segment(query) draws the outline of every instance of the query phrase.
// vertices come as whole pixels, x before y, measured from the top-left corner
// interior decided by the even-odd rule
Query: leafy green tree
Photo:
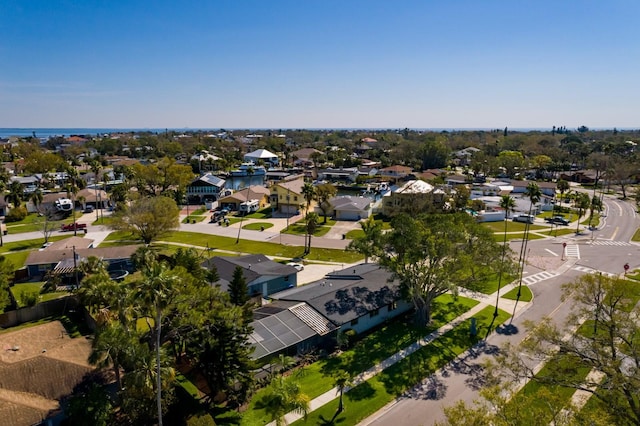
[[[516,377],[531,380],[548,387],[556,387],[586,392],[597,403],[589,405],[609,416],[609,424],[623,425],[640,424],[640,409],[637,391],[640,387],[640,378],[637,367],[640,363],[640,349],[637,337],[640,333],[640,324],[637,320],[640,310],[636,297],[637,287],[624,278],[587,274],[563,286],[564,300],[570,299],[572,310],[564,325],[557,326],[549,319],[527,324],[529,329],[528,336],[520,345],[503,348],[489,372],[488,380],[492,383],[507,383]],[[555,358],[556,362],[547,362],[544,370],[539,372],[534,371],[532,366]],[[594,371],[600,374],[576,374],[578,369]],[[584,323],[580,330],[575,330],[576,324]]]
[[[242,267],[236,266],[233,272],[232,280],[229,284],[229,288],[228,290],[230,297],[231,303],[237,306],[243,306],[249,301],[248,287],[244,276]]]
[[[327,214],[329,210],[330,206],[328,201],[337,194],[337,188],[331,184],[327,183],[325,184],[321,184],[316,186],[315,194],[315,198],[318,203],[318,205],[322,211],[324,219],[323,223],[326,224],[327,218]]]
[[[363,237],[359,237],[352,240],[346,248],[349,250],[358,252],[365,256],[365,263],[368,263],[369,258],[375,256],[379,250],[382,238],[382,224],[374,219],[373,216],[371,216],[365,220],[360,222],[360,225],[364,233]]]
[[[97,426],[109,426],[114,424],[113,402],[105,386],[98,382],[92,381],[88,383],[82,383],[82,389],[74,389],[74,393],[66,402],[64,410],[69,426],[83,426],[89,424]]]
[[[457,292],[458,287],[477,288],[499,267],[501,248],[494,240],[490,232],[465,213],[422,215],[414,218],[403,213],[391,221],[392,231],[383,234],[381,249],[378,253],[379,261],[399,281],[403,296],[414,304],[417,326],[425,327],[430,321],[433,300],[438,296],[450,291]]]
[[[595,211],[596,212],[601,212],[603,207],[603,205],[602,201],[598,195],[594,194],[591,199],[589,207],[589,229],[590,227],[591,229]]]
[[[4,310],[4,309],[10,302],[9,287],[10,281],[9,281],[14,272],[14,267],[10,260],[9,260],[3,256],[0,256],[0,310]]]
[[[498,161],[500,166],[504,168],[508,176],[514,176],[516,170],[521,169],[524,165],[524,157],[522,153],[518,151],[505,150],[500,152],[498,156]]]
[[[113,215],[112,229],[127,231],[142,239],[145,244],[150,244],[153,240],[158,239],[172,230],[179,227],[179,209],[174,200],[168,197],[158,196],[159,197],[142,198],[131,203],[129,207],[122,210]]]

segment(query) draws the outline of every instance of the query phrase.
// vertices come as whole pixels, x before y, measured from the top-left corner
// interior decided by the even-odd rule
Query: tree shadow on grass
[[[345,395],[346,399],[352,401],[359,401],[369,399],[375,395],[376,391],[368,382],[364,382],[349,390]]]

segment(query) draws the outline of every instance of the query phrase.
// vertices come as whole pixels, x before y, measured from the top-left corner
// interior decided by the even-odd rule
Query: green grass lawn
[[[490,229],[496,233],[504,233],[504,221],[497,222],[482,222],[481,225],[486,227]],[[509,220],[507,223],[507,232],[524,232],[526,223],[516,222]],[[532,230],[541,230],[546,228],[543,226],[534,224],[530,224],[529,229]]]
[[[434,314],[430,326],[426,329],[419,329],[412,324],[411,319],[407,321],[406,317],[394,320],[363,338],[350,349],[343,352],[338,356],[320,360],[291,374],[286,380],[295,380],[307,396],[314,398],[329,390],[333,387],[332,372],[339,368],[348,371],[352,374],[358,374],[373,366],[424,336],[451,321],[477,304],[474,300],[461,297],[455,299],[450,295],[442,295],[435,300],[433,308]],[[264,389],[257,392],[252,399],[248,409],[243,415],[242,425],[266,424],[268,420],[263,409],[257,407],[265,393]]]
[[[575,228],[571,227],[564,226],[562,227],[554,227],[552,231],[551,228],[547,228],[549,229],[545,231],[536,231],[537,235],[538,234],[544,235],[552,237],[573,234],[575,234]]]
[[[521,289],[521,295],[520,300],[524,302],[529,302],[533,299],[533,295],[530,289],[524,284]],[[518,290],[517,286],[505,294],[500,297],[512,300],[516,300]]]
[[[17,302],[19,308],[25,306],[24,301],[24,296],[31,293],[37,295],[37,303],[43,302],[65,296],[70,294],[69,292],[63,291],[52,292],[41,294],[39,294],[45,282],[40,281],[36,282],[18,283],[11,287],[10,290]]]
[[[193,221],[197,222],[201,222],[204,221],[207,217],[208,216],[200,215],[190,215],[181,221],[185,224],[192,223]]]
[[[364,237],[365,235],[364,231],[361,229],[353,229],[355,230],[348,231],[346,234],[346,238],[352,240]]]
[[[498,282],[499,278],[497,274],[491,277],[484,282],[480,286],[477,290],[485,294],[492,294],[496,292],[498,288]],[[504,275],[501,280],[501,286],[510,283],[515,277],[508,275]]]
[[[303,219],[299,221],[290,225],[288,230],[285,229],[281,232],[285,234],[300,235],[306,235],[306,225]],[[319,225],[316,230],[313,234],[313,236],[320,237],[325,235],[336,222],[336,221],[331,219],[327,219],[327,223],[323,225],[323,218],[320,218]]]
[[[638,228],[635,232],[632,238],[632,241],[636,242],[640,242],[640,228]]]
[[[507,234],[507,241],[516,240],[516,239],[520,239],[520,240],[524,238],[524,232],[520,233]],[[544,238],[544,236],[537,233],[529,233],[529,240],[533,240],[542,239]],[[495,233],[494,232],[493,237],[496,242],[503,242],[504,240],[504,234]]]
[[[30,232],[35,232],[43,230],[43,224],[44,219],[36,213],[31,213],[26,216],[22,221],[16,222],[6,223],[7,230],[9,234],[16,234]],[[61,224],[68,224],[73,222],[73,217],[71,216],[63,220],[55,221]],[[76,220],[79,216],[81,215],[77,215]]]
[[[293,425],[311,424],[315,425],[328,424],[337,424],[354,425],[378,410],[418,382],[443,367],[449,362],[473,345],[478,339],[469,337],[469,324],[465,323],[444,334],[428,345],[424,347],[365,382],[355,387],[345,394],[345,410],[334,418],[338,403],[337,398],[309,414],[307,421],[299,420]],[[487,307],[474,316],[477,320],[478,330],[478,335],[484,335],[492,321],[493,307]],[[496,322],[501,323],[508,319],[510,315],[501,310]]]
[[[259,231],[264,229],[265,230],[270,228],[273,227],[273,224],[268,222],[254,222],[256,223],[251,223],[243,226],[242,229],[251,230],[255,230]]]
[[[99,219],[92,222],[92,225],[99,225],[110,226],[113,222],[113,217],[111,216],[101,216]]]
[[[246,216],[246,218],[259,219],[264,219],[271,218],[272,216],[272,211],[271,207],[267,207],[255,212],[250,214]]]
[[[236,239],[231,237],[227,237],[191,232],[175,231],[161,240],[170,243],[181,243],[214,250],[221,250],[244,253],[256,253],[286,258],[302,257],[304,249],[300,246],[290,246],[260,241],[240,240],[238,244],[235,243]],[[313,260],[343,263],[353,263],[362,260],[363,256],[357,253],[343,250],[318,248],[311,247],[311,252],[304,259],[313,261]],[[106,243],[101,244],[100,247],[128,244],[132,243],[130,233],[114,232],[105,239]],[[126,243],[121,243],[117,241],[125,239]]]
[[[39,238],[37,239],[5,243],[0,249],[0,254],[12,262],[12,263],[16,269],[22,268],[30,252],[40,248],[44,242],[44,238]],[[56,241],[69,237],[68,236],[61,236],[51,236],[48,241],[52,242]]]

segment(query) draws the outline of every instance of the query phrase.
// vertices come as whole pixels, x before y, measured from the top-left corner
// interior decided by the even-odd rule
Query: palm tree
[[[311,244],[311,237],[318,228],[319,217],[316,212],[311,212],[306,214],[305,219],[306,224],[305,227],[306,234],[305,241],[305,254],[308,254],[310,252]],[[308,238],[308,244],[307,240]]]
[[[9,187],[9,193],[5,196],[6,201],[10,202],[17,208],[21,205],[23,193],[24,192],[23,187],[21,183],[17,181],[12,181]]]
[[[570,188],[569,182],[565,180],[561,179],[557,181],[557,188],[560,193],[561,197],[561,204],[564,200],[564,195]]]
[[[254,173],[254,168],[250,165],[246,170],[249,180],[248,178],[247,195],[247,203],[250,203],[251,199],[250,197],[251,193],[251,178]],[[240,221],[236,243],[237,244],[239,243],[241,228],[242,230],[242,225],[245,214],[249,214],[249,204],[247,204],[247,212],[243,215],[241,215],[241,221]]]
[[[521,296],[522,281],[524,272],[525,261],[527,250],[530,227],[530,221],[525,222],[525,229],[519,257],[519,280],[518,291],[516,297],[516,302],[514,306],[514,312],[512,317],[515,316],[515,310]],[[530,199],[530,205],[528,214],[530,218],[533,211],[534,205],[540,201],[542,194],[538,185],[534,182],[529,182],[525,191],[525,195]]]
[[[578,217],[576,229],[576,234],[580,233],[579,232],[580,219],[584,213],[591,206],[591,201],[587,193],[580,192],[576,191],[574,200],[574,204],[578,209]]]
[[[589,215],[589,228],[592,228],[592,223],[594,215],[594,212],[601,212],[602,210],[603,204],[601,199],[594,193],[593,197],[591,199],[589,207],[590,214]]]
[[[347,371],[343,370],[337,370],[334,377],[334,385],[338,388],[339,396],[339,404],[336,415],[340,413],[344,410],[343,396],[344,392],[348,387],[352,385],[352,380],[351,376]]]
[[[311,183],[307,182],[303,185],[302,192],[304,199],[305,197],[306,203],[306,212],[308,213],[309,211],[310,205],[314,198],[315,194],[315,188]]]
[[[272,382],[269,387],[268,392],[264,400],[265,410],[277,426],[283,426],[287,425],[285,415],[290,412],[301,413],[306,421],[309,410],[309,397],[302,392],[299,385],[291,379],[285,380],[282,375],[278,375]]]
[[[502,249],[501,267],[499,272],[498,281],[498,288],[496,298],[496,304],[494,314],[494,318],[498,316],[498,309],[500,293],[502,279],[504,266],[504,260],[506,255],[507,241],[507,228],[509,216],[509,212],[513,212],[516,204],[514,199],[508,195],[501,196],[501,198],[499,206],[505,210],[504,228],[503,251]]]
[[[115,375],[118,391],[122,390],[122,385],[120,373],[120,369],[129,354],[129,349],[133,342],[130,334],[122,326],[119,322],[110,322],[99,328],[95,335],[92,345],[92,351],[89,357],[89,363],[100,368],[111,366]]]
[[[32,193],[30,197],[30,201],[34,204],[36,210],[38,210],[40,205],[42,204],[43,199],[43,195],[42,191],[38,188]]]
[[[162,320],[163,314],[171,303],[174,295],[173,289],[176,288],[179,278],[175,275],[167,268],[166,264],[155,261],[151,261],[149,265],[143,269],[143,279],[138,288],[136,293],[136,297],[141,303],[145,310],[152,312],[154,316],[156,364],[157,370],[156,375],[157,385],[157,405],[159,426],[162,426],[162,398],[161,393],[162,389],[161,376],[161,342]]]

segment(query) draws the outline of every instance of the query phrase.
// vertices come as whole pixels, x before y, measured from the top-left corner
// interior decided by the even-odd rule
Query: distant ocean
[[[156,133],[163,132],[167,129],[138,128],[134,129],[112,128],[0,128],[0,137],[4,138],[12,136],[24,137],[33,136],[34,132],[36,138],[48,138],[54,136],[63,136],[67,137],[71,135],[101,135],[111,133],[136,132],[149,132]],[[168,129],[169,130],[185,131],[204,130],[206,129]]]

